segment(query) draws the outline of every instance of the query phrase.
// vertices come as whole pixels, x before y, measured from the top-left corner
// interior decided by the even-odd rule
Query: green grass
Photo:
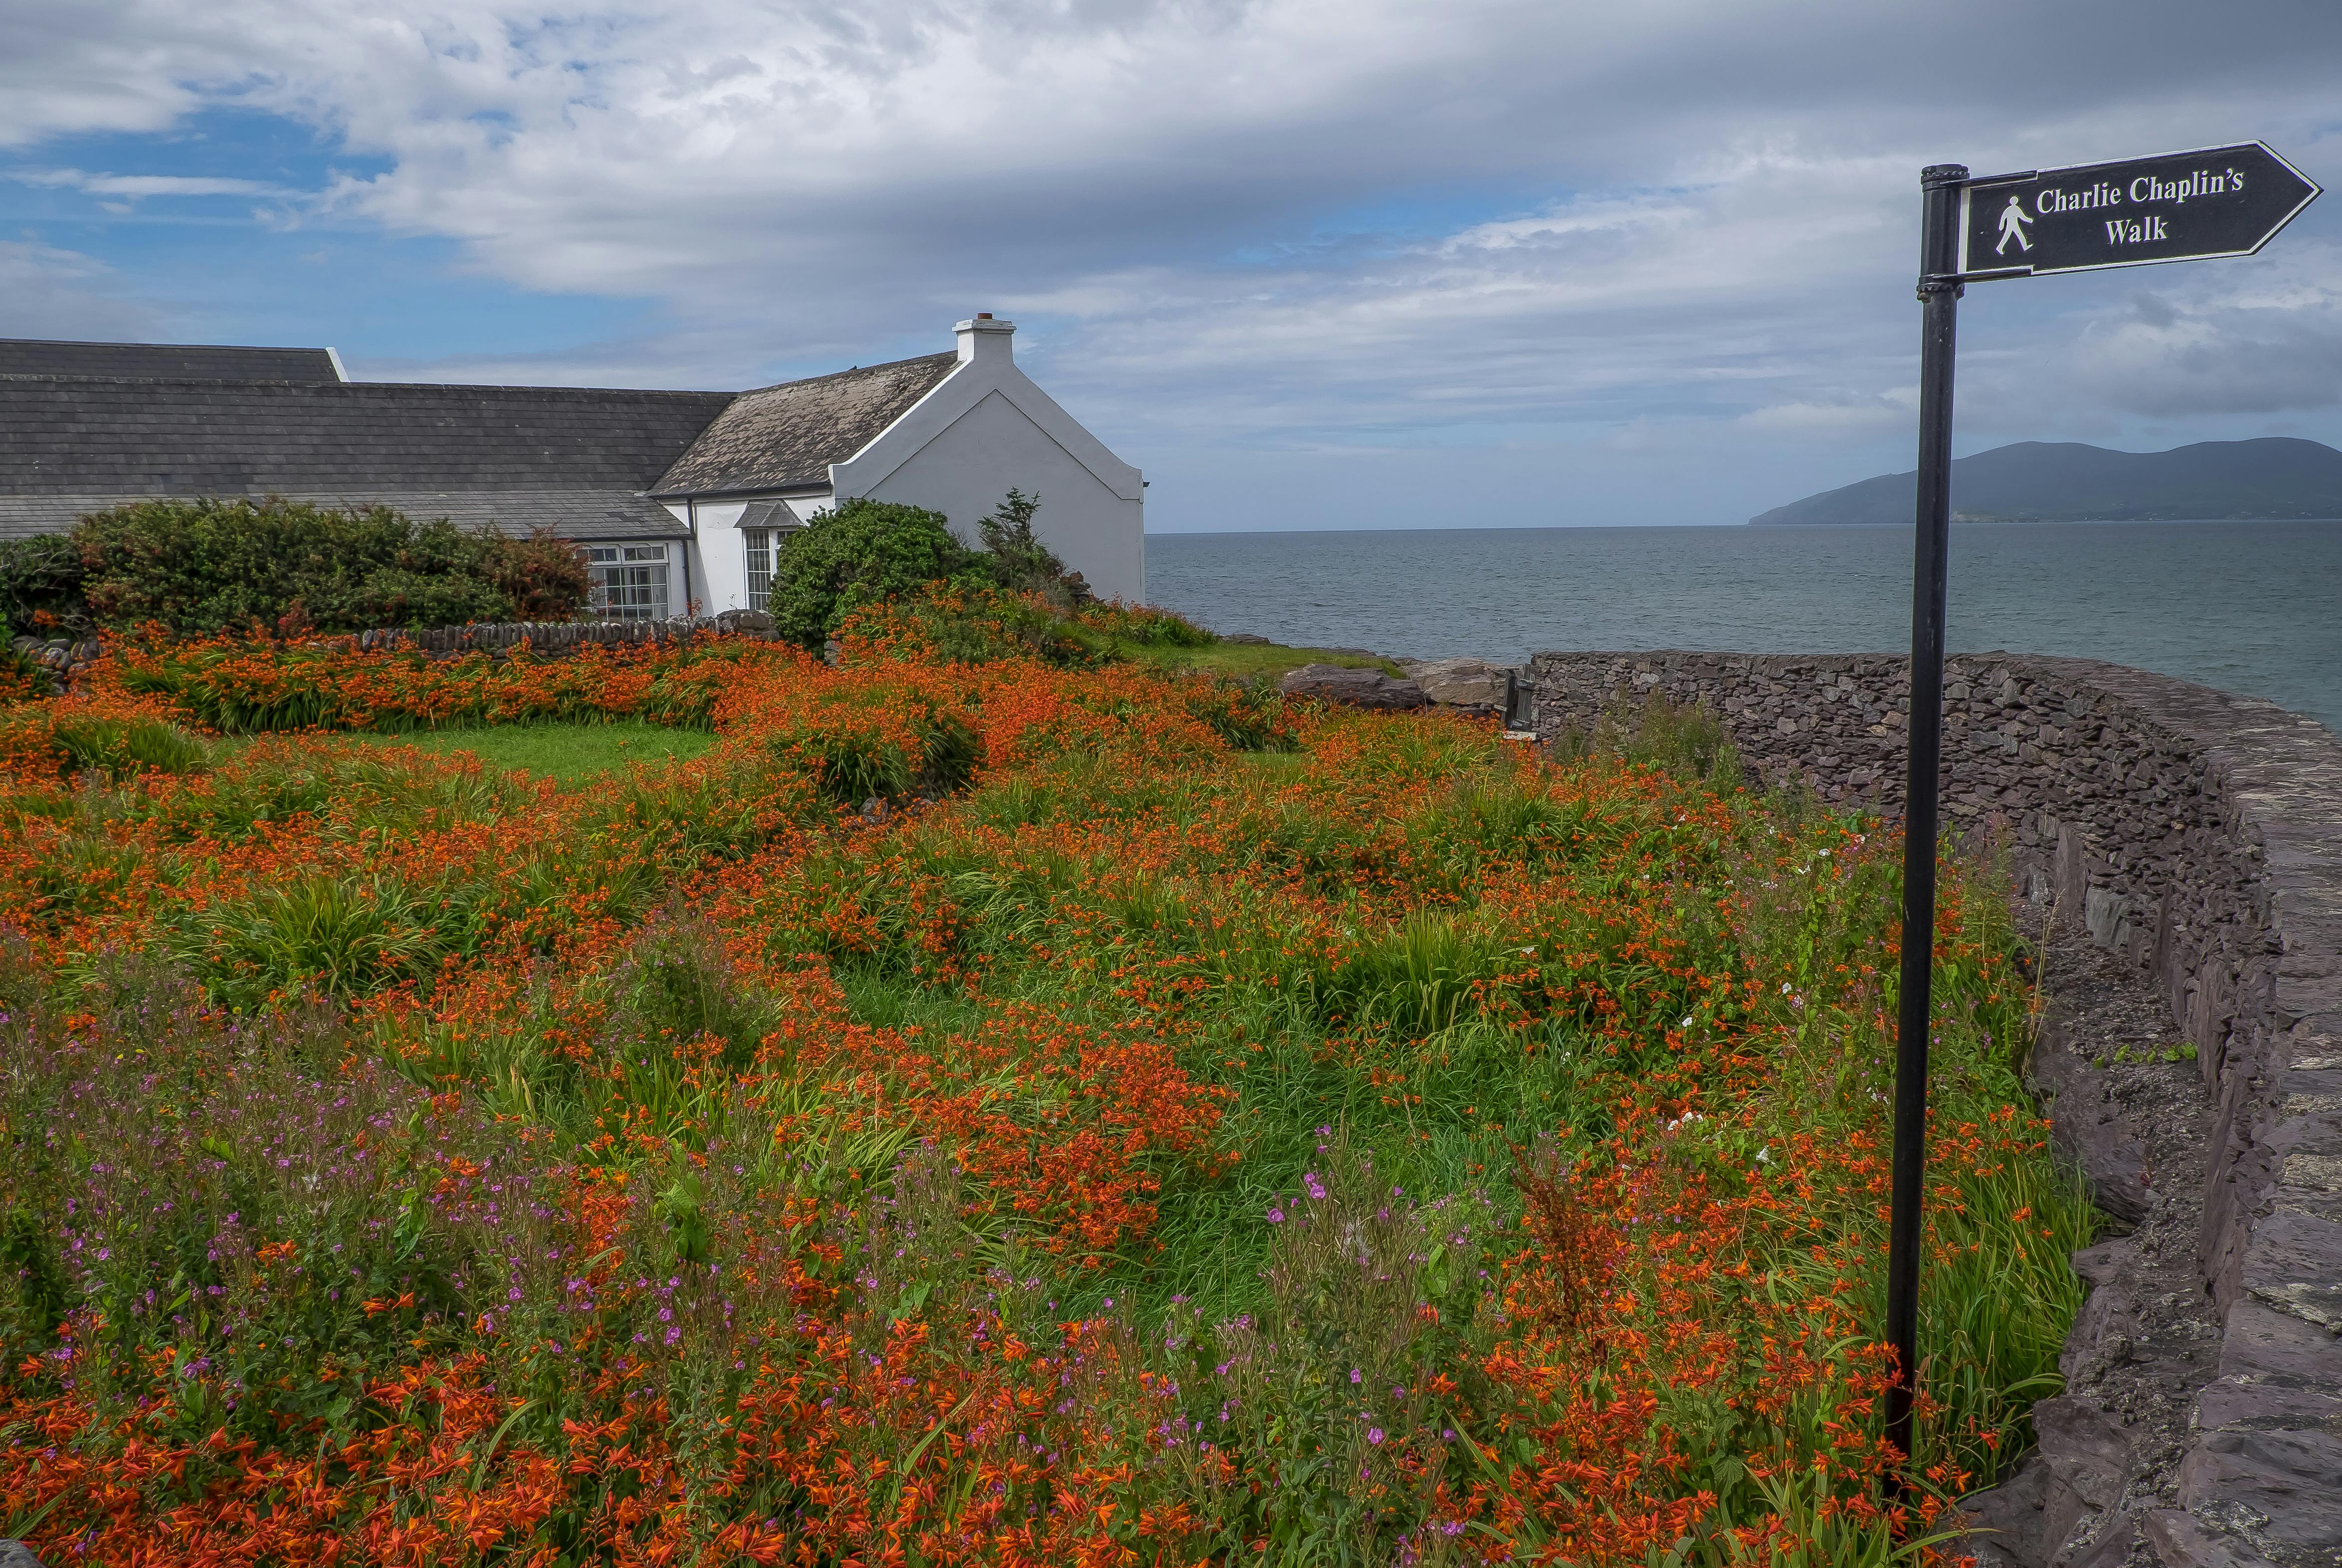
[[[469,753],[492,768],[523,773],[565,784],[582,783],[632,764],[692,760],[711,748],[716,738],[712,733],[666,727],[638,720],[618,720],[606,723],[556,723],[387,735],[356,735],[350,738],[368,746],[410,746],[442,756]]]
[[[1389,659],[1323,649],[1276,644],[1236,644],[1223,641],[1199,647],[1152,646],[1128,648],[1135,660],[1166,669],[1203,671],[1240,680],[1265,678],[1274,680],[1309,663],[1377,669],[1395,678],[1403,678],[1404,671]]]

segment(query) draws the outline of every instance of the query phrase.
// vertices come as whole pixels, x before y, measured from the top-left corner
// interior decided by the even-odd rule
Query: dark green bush
[[[181,635],[244,630],[255,622],[288,631],[348,632],[384,627],[424,628],[470,622],[564,618],[584,604],[589,585],[584,560],[575,546],[543,534],[524,540],[468,532],[445,520],[417,523],[386,507],[330,508],[271,497],[257,504],[240,499],[145,501],[85,516],[66,536],[25,542],[0,556],[0,594],[20,624],[44,610],[61,623],[126,627],[156,621]]]
[[[45,694],[55,689],[55,682],[51,674],[32,654],[19,651],[13,645],[18,632],[5,613],[0,613],[0,703],[7,700],[6,694],[12,688],[19,694],[26,690]]]
[[[513,618],[525,621],[564,620],[576,614],[591,596],[592,578],[584,555],[576,545],[541,530],[525,537],[497,539],[497,548],[489,555],[485,574],[509,599]]]
[[[986,566],[996,584],[1013,592],[1038,593],[1058,608],[1073,608],[1093,598],[1084,580],[1069,572],[1061,559],[1036,536],[1032,522],[1039,507],[1039,495],[1027,496],[1013,486],[995,511],[978,521],[978,534],[988,557]]]
[[[817,652],[845,618],[857,608],[911,593],[929,584],[979,572],[983,559],[951,534],[944,514],[908,505],[855,497],[816,517],[807,527],[788,536],[776,556],[768,604],[779,636]]]
[[[0,541],[0,620],[16,632],[46,635],[53,627],[85,624],[81,586],[85,574],[80,554],[69,534],[54,534]]]

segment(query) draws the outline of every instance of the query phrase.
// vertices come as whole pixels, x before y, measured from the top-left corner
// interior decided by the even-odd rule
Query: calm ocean
[[[1289,644],[1361,646],[1407,656],[1475,655],[1516,664],[1536,650],[1688,649],[1773,652],[1907,651],[1912,541],[1909,528],[1736,526],[1151,535],[1147,540],[1149,598],[1221,632],[1253,632]],[[2086,656],[2147,668],[2216,687],[2269,698],[2342,731],[2342,523],[1956,524],[1952,535],[1947,635],[1953,652],[1996,650]]]

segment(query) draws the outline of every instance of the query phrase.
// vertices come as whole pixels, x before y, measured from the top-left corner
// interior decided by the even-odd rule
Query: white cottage
[[[1012,486],[1041,499],[1035,532],[1102,596],[1144,600],[1143,481],[1015,365],[1011,324],[983,314],[957,325],[957,350],[736,394],[346,382],[331,350],[0,341],[0,537],[65,529],[81,514],[145,498],[278,495],[325,504],[387,504],[409,514],[523,534],[544,527],[580,544],[593,566],[597,609],[627,619],[762,608],[776,550],[821,510],[850,496],[907,503],[941,512],[966,540]]]
[[[1102,596],[1144,599],[1143,479],[1027,377],[1013,360],[1013,323],[983,313],[956,325],[957,351],[866,367],[739,394],[650,492],[689,531],[690,575],[709,610],[762,609],[773,557],[787,534],[841,499],[861,497],[914,504],[943,513],[961,537],[974,544],[976,523],[1013,487],[1040,498],[1035,533]]]

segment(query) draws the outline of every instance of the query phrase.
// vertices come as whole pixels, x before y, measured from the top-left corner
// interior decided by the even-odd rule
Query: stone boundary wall
[[[628,646],[660,644],[707,633],[768,637],[772,620],[760,613],[736,612],[723,615],[658,620],[617,620],[531,623],[475,624],[412,632],[391,628],[354,634],[359,649],[391,651],[405,645],[438,658],[475,651],[514,651],[525,642],[532,655],[562,658],[589,646]]]
[[[2134,1538],[2167,1565],[2332,1567],[2342,1560],[2342,740],[2316,722],[2266,703],[2096,661],[1992,654],[1952,658],[1947,665],[1941,790],[1950,830],[2005,845],[2026,891],[2083,920],[2097,943],[2128,955],[2167,999],[2177,1026],[2197,1047],[2214,1124],[2198,1247],[2201,1276],[2222,1328],[2217,1364],[2197,1399],[2177,1476],[2180,1508],[2149,1508],[2087,1562],[2113,1565]],[[1540,730],[1547,737],[1656,693],[1716,710],[1752,770],[1769,778],[1801,774],[1827,801],[1900,809],[1908,707],[1907,659],[1888,655],[1786,656],[1656,652],[1537,654],[1530,663]]]

